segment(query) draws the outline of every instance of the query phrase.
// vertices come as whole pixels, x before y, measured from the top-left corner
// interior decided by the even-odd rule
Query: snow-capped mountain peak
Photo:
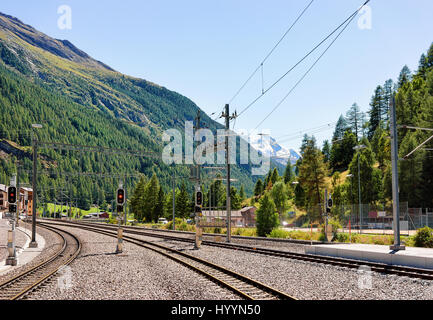
[[[278,162],[284,165],[286,165],[289,159],[292,165],[296,163],[297,161],[301,157],[295,150],[291,149],[287,149],[278,144],[274,138],[270,137],[265,137],[261,135],[253,135],[249,137],[250,143],[254,148]]]

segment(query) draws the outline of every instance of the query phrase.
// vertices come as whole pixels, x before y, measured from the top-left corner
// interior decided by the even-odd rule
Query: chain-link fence
[[[392,206],[382,205],[360,204],[349,204],[345,205],[334,205],[328,217],[335,218],[341,225],[344,230],[359,230],[360,232],[367,231],[384,231],[393,229],[393,210]],[[433,209],[427,208],[409,208],[407,202],[401,202],[399,207],[400,209],[400,228],[401,232],[420,229],[425,226],[433,227]],[[324,205],[317,205],[306,209],[307,214],[296,221],[295,227],[309,227],[312,221],[317,227],[317,221],[323,222]]]

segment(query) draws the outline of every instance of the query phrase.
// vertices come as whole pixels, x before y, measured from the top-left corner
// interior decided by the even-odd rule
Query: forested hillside
[[[161,162],[162,132],[170,127],[183,130],[185,121],[192,121],[200,109],[196,104],[184,96],[148,81],[127,76],[115,71],[101,62],[95,60],[66,40],[53,39],[16,19],[0,13],[0,139],[9,143],[28,156],[18,158],[12,153],[0,151],[0,183],[8,184],[11,174],[16,172],[17,159],[21,161],[20,170],[20,181],[28,184],[31,171],[31,136],[33,123],[42,124],[42,129],[33,130],[39,140],[123,149],[141,150],[152,153],[156,158],[130,156],[125,154],[109,155],[95,153],[40,149],[40,193],[47,201],[72,196],[81,208],[87,208],[92,204],[111,201],[119,179],[85,175],[91,173],[103,173],[107,175],[134,175],[127,180],[127,187],[133,189],[141,173],[150,178],[154,172],[158,177],[166,193],[171,185],[171,179],[175,172],[178,177],[176,183],[179,188],[184,181],[191,193],[191,184],[187,177],[189,173],[187,166],[168,167]],[[233,177],[237,179],[238,189],[243,183],[246,192],[251,193],[254,185],[250,175],[250,166],[233,166]],[[223,127],[201,112],[201,125],[213,130]],[[53,172],[75,173],[70,176],[60,175]]]
[[[297,206],[306,208],[316,206],[323,198],[323,190],[327,186],[333,193],[336,204],[358,204],[358,154],[359,160],[362,203],[369,204],[381,208],[392,200],[391,177],[391,158],[389,124],[389,105],[394,94],[395,97],[398,127],[399,157],[399,173],[400,201],[408,202],[409,207],[426,208],[433,208],[433,139],[408,157],[409,153],[433,135],[433,131],[408,129],[403,126],[409,126],[433,129],[433,43],[427,53],[421,56],[418,69],[412,72],[405,65],[396,81],[388,80],[382,85],[378,85],[373,94],[368,113],[361,112],[359,107],[355,102],[345,116],[341,115],[336,126],[332,141],[326,141],[321,151],[316,144],[314,137],[305,136],[301,150],[303,158],[298,162],[300,184],[295,189]],[[353,148],[359,145],[364,147],[358,151]]]

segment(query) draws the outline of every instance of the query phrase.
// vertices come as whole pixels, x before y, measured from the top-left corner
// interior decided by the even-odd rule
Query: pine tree
[[[359,157],[360,176],[361,192],[361,202],[364,204],[369,204],[379,200],[382,192],[381,185],[382,187],[382,174],[380,170],[374,167],[376,160],[370,144],[368,140],[364,138],[359,143],[367,147],[356,152],[349,167],[349,170],[352,175],[353,186],[356,187],[356,192],[354,188],[354,195],[355,203],[359,203],[359,193],[357,188],[358,184],[358,155]]]
[[[371,108],[369,112],[370,118],[368,132],[368,138],[371,140],[376,130],[381,124],[384,106],[384,91],[382,87],[378,85],[373,96],[370,104]]]
[[[149,222],[153,220],[154,220],[155,214],[155,207],[157,203],[158,199],[158,193],[160,188],[159,181],[155,173],[153,173],[152,177],[146,186],[144,196],[144,215],[145,221]]]
[[[288,191],[286,185],[286,184],[281,181],[278,181],[273,187],[271,191],[271,195],[277,210],[279,214],[279,218],[281,222],[282,221],[284,217],[285,210],[289,209],[288,208]]]
[[[176,196],[176,217],[185,218],[189,217],[190,211],[190,206],[191,208],[188,192],[187,192],[185,183],[182,183],[179,193]]]
[[[240,192],[239,193],[240,201],[243,202],[246,198],[245,193],[244,186],[245,185],[241,184]]]
[[[258,179],[255,185],[254,194],[257,197],[261,196],[261,195],[263,192],[263,183],[261,179]]]
[[[332,146],[331,150],[330,163],[330,167],[335,171],[342,171],[347,170],[349,165],[352,160],[354,152],[353,148],[356,146],[356,138],[355,134],[348,129],[345,133],[343,138],[339,141],[335,142]]]
[[[303,157],[302,163],[299,169],[299,180],[305,192],[306,198],[306,204],[309,205],[314,206],[321,203],[321,191],[325,185],[325,179],[328,174],[328,170],[324,161],[324,157],[321,151],[316,146],[315,138],[312,137],[307,144],[302,155]]]
[[[284,183],[287,184],[291,182],[293,178],[294,175],[292,167],[289,159],[286,166],[284,174]]]
[[[158,196],[156,204],[154,209],[153,220],[155,222],[157,222],[159,218],[164,217],[165,213],[165,195],[162,187],[160,187],[158,192]]]
[[[359,106],[355,103],[354,103],[347,113],[346,116],[346,120],[349,128],[351,128],[352,132],[354,132],[358,142],[361,136],[362,132],[362,128],[365,121],[365,115],[362,111],[361,113]]]
[[[427,53],[426,62],[426,64],[427,68],[431,70],[433,67],[433,43],[432,43]]]
[[[324,143],[322,150],[322,152],[324,156],[324,160],[325,162],[329,162],[330,161],[331,151],[331,147],[328,140],[325,140]]]
[[[236,188],[232,186],[230,190],[231,204],[231,209],[234,210],[240,210],[241,208],[241,200],[239,196]]]
[[[257,235],[264,237],[271,233],[273,229],[277,227],[279,223],[278,222],[278,213],[276,212],[276,208],[274,203],[272,199],[270,198],[269,194],[265,193],[265,194],[260,201],[260,207],[257,211],[256,226],[257,224]]]
[[[136,185],[134,190],[130,201],[131,209],[132,213],[134,214],[134,218],[138,221],[142,221],[144,217],[144,196],[147,182],[144,176],[141,176],[139,181]]]
[[[399,177],[400,195],[401,201],[407,201],[410,207],[414,207],[420,204],[422,200],[422,186],[423,174],[422,161],[424,157],[424,150],[419,150],[411,155],[410,158],[400,163]],[[417,147],[420,143],[416,133],[411,132],[406,135],[399,148],[400,157],[403,157]]]
[[[332,144],[341,139],[345,136],[344,135],[348,128],[348,125],[346,119],[341,115],[338,120],[334,131]]]
[[[385,83],[383,87],[383,95],[382,114],[382,118],[385,122],[385,128],[388,128],[389,119],[390,117],[389,108],[391,100],[395,92],[395,88],[394,90],[395,85],[392,79],[388,79]]]
[[[401,71],[399,76],[398,83],[398,88],[402,88],[405,84],[411,81],[412,77],[412,75],[410,70],[406,64]]]
[[[272,174],[270,180],[272,184],[272,186],[276,184],[275,183],[279,181],[280,179],[280,178],[277,168],[274,168],[272,172]]]
[[[419,65],[418,69],[417,74],[418,75],[424,78],[425,78],[426,73],[428,69],[428,62],[427,58],[425,54],[422,54],[420,58]]]

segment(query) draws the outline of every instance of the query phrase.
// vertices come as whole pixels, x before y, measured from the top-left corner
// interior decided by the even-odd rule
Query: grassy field
[[[334,237],[334,242],[341,243],[349,243],[387,245],[391,245],[393,242],[393,235],[352,234],[350,238],[349,233],[339,233]],[[304,240],[323,241],[323,234],[320,232],[309,232],[296,230],[292,231],[289,231],[281,229],[275,229],[267,236],[270,238]],[[232,228],[232,235],[256,237],[257,235],[255,228]],[[183,221],[176,221],[176,230],[195,232],[195,225],[190,225]],[[165,225],[148,223],[139,225],[144,227],[171,230],[172,226],[171,222]],[[204,228],[204,233],[211,233],[225,235],[227,232],[226,228]],[[401,241],[407,246],[414,246],[413,236],[401,236]]]
[[[79,219],[88,214],[93,213],[101,212],[103,211],[96,207],[91,207],[90,210],[84,210],[74,207],[71,208],[72,212],[72,218],[79,218]],[[53,211],[60,212],[61,208],[63,210],[63,214],[67,214],[69,209],[69,206],[63,206],[63,208],[57,204],[56,206],[52,203],[48,203],[47,206],[47,210],[51,213],[55,212]],[[38,214],[42,214],[43,210],[42,208],[38,208]],[[127,219],[131,218],[131,215],[129,214]],[[107,211],[110,215],[111,218],[111,212]]]

